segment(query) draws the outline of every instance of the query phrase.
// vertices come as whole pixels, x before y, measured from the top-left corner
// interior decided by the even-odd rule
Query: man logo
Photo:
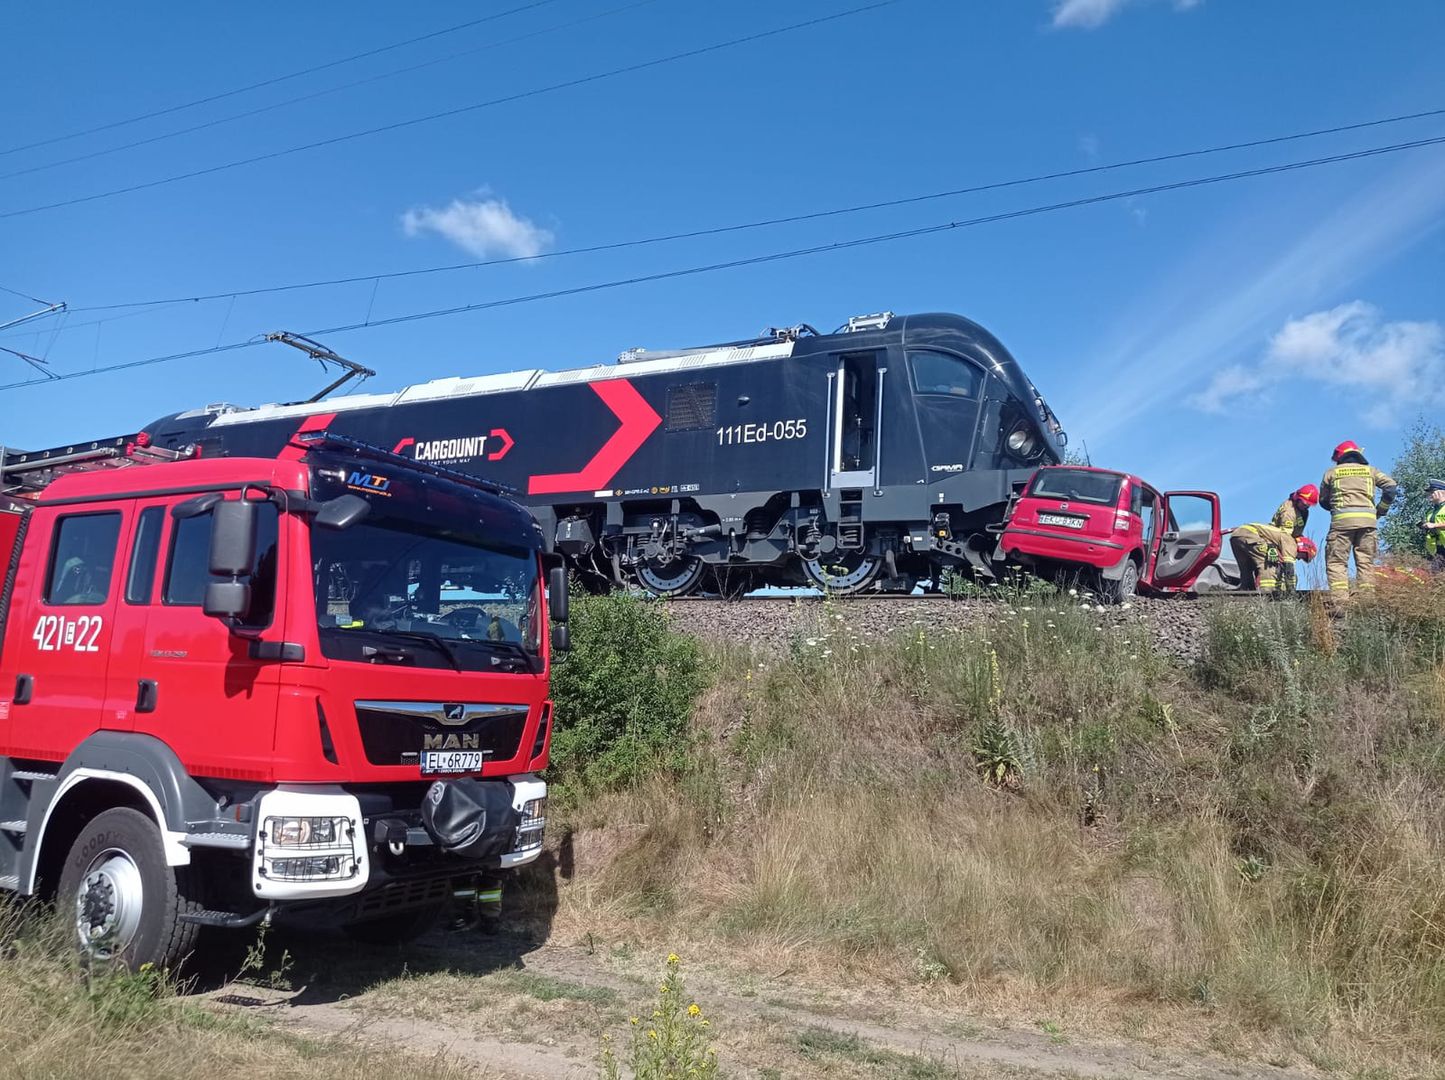
[[[480,733],[423,733],[423,750],[430,751],[465,750],[481,750]]]
[[[456,703],[447,703],[443,705],[443,714],[446,721],[451,722],[462,722],[465,720],[466,708],[464,704]]]

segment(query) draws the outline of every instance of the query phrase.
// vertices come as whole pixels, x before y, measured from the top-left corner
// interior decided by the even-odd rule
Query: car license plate
[[[477,772],[482,769],[484,754],[479,751],[422,751],[421,756],[421,770],[424,775],[447,773],[460,773]]]
[[[1059,514],[1041,512],[1038,516],[1039,523],[1074,529],[1083,529],[1085,522],[1085,518]]]

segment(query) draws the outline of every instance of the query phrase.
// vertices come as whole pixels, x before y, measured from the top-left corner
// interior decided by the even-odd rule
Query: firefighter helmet
[[[1363,454],[1363,450],[1357,443],[1352,440],[1346,440],[1338,445],[1333,451],[1332,458],[1334,462],[1339,463],[1344,456],[1349,453]]]
[[[1307,537],[1301,537],[1297,543],[1297,556],[1300,561],[1309,562],[1317,555],[1317,548],[1314,542]]]
[[[1293,500],[1306,506],[1314,506],[1318,504],[1320,495],[1318,487],[1313,484],[1306,484],[1292,494]]]

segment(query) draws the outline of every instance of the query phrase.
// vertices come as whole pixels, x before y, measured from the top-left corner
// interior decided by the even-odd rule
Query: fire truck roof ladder
[[[148,464],[177,460],[194,454],[192,449],[177,451],[152,447],[144,434],[132,434],[33,451],[15,451],[0,447],[0,485],[6,492],[23,494],[41,490],[63,473]]]

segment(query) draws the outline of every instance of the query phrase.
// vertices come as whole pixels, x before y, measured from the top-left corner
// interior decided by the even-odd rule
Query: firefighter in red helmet
[[[1320,487],[1320,505],[1331,513],[1331,523],[1325,546],[1325,564],[1331,594],[1337,596],[1349,594],[1349,559],[1354,554],[1357,586],[1360,591],[1371,591],[1374,585],[1374,560],[1378,551],[1377,520],[1387,513],[1399,490],[1397,482],[1383,471],[1369,464],[1358,443],[1347,440],[1336,447],[1332,456],[1335,464],[1325,472]]]
[[[1314,544],[1308,537],[1296,538],[1292,533],[1271,524],[1251,523],[1236,527],[1230,533],[1230,542],[1240,573],[1240,590],[1258,589],[1265,592],[1292,592],[1296,586],[1295,567],[1296,560],[1311,561],[1318,552]]]
[[[1275,512],[1270,523],[1274,526],[1290,533],[1297,539],[1304,535],[1310,508],[1319,503],[1319,490],[1314,484],[1306,484],[1295,491],[1283,502]]]

